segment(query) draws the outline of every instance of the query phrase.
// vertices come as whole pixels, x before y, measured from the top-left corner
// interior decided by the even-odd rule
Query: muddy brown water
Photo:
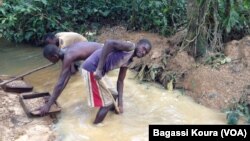
[[[154,83],[142,83],[135,79],[134,80],[135,72],[129,71],[125,80],[124,95],[124,112],[121,116],[110,112],[107,116],[102,124],[94,125],[92,123],[98,110],[87,106],[85,87],[80,72],[73,76],[72,76],[68,84],[59,98],[58,102],[62,108],[62,112],[58,115],[59,121],[54,125],[53,129],[57,136],[57,141],[70,141],[74,140],[81,141],[118,141],[144,141],[148,140],[148,125],[151,124],[220,124],[226,124],[226,114],[205,107],[194,102],[191,98],[187,97],[182,93],[178,91],[173,91],[171,92]],[[49,63],[42,55],[42,48],[33,47],[26,45],[15,45],[2,40],[0,40],[0,74],[11,75],[18,75]],[[34,91],[41,92],[52,92],[60,72],[61,62],[56,65],[36,72],[28,76],[24,77],[26,81],[34,86]],[[117,78],[118,71],[116,70],[108,74],[113,82],[114,84]]]

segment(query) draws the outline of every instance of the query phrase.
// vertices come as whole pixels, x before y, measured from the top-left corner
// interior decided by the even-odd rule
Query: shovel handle
[[[48,64],[44,66],[34,69],[26,73],[20,75],[14,78],[1,83],[0,82],[0,86],[2,86],[17,79],[21,78],[25,76],[35,72],[48,67],[54,65],[54,63],[49,63],[51,64]]]
[[[119,108],[114,98],[110,92],[111,91],[107,91],[108,93],[108,94],[112,100],[114,104],[114,106],[116,110],[118,113],[119,115],[120,111]],[[106,84],[102,81],[97,81],[104,87],[105,87],[106,90],[108,88]]]

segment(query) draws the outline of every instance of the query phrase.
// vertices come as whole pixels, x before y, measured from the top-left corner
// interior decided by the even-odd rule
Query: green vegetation
[[[246,119],[246,120],[249,125],[250,121],[250,106],[248,102],[248,94],[243,94],[240,99],[239,101],[233,100],[235,101],[232,101],[230,106],[226,109],[227,119],[227,123],[230,125],[234,125],[238,124],[240,117],[240,116]]]
[[[232,62],[231,61],[231,58],[225,56],[224,54],[220,53],[216,53],[216,54],[206,57],[205,64],[207,65],[211,65],[211,67],[216,68],[217,68],[221,65],[228,63]]]
[[[194,57],[205,56],[206,50],[219,51],[223,50],[223,43],[235,39],[240,39],[246,35],[250,33],[250,19],[249,21],[250,15],[249,11],[250,9],[250,0],[189,0],[187,6],[187,14],[189,23],[187,25],[188,32],[186,37],[182,44],[182,48],[186,48]]]
[[[132,29],[141,30],[146,30],[160,33],[164,35],[168,35],[174,33],[173,26],[176,30],[185,20],[185,4],[184,0],[177,3],[167,0],[152,1],[148,0],[125,0],[121,1],[113,0],[97,0],[93,1],[85,0],[9,0],[4,2],[0,9],[0,19],[1,23],[0,28],[0,32],[6,39],[17,42],[37,42],[46,32],[67,31],[74,31],[80,33],[84,33],[88,30],[95,30],[104,25],[111,25],[122,24]]]
[[[113,0],[94,0],[96,1],[83,0],[5,0],[0,8],[0,34],[2,34],[4,38],[16,42],[25,42],[36,43],[46,32],[69,31],[74,31],[83,34],[90,30],[96,30],[105,25],[109,25],[111,26],[119,24],[125,25],[128,29],[137,30],[144,30],[161,34],[166,36],[171,35],[180,30],[187,28],[189,31],[181,47],[186,47],[195,48],[199,46],[194,55],[204,54],[205,50],[209,47],[216,49],[220,48],[218,43],[241,37],[250,33],[250,20],[248,20],[250,17],[250,4],[249,0],[192,0],[188,1],[182,0],[177,1],[171,0],[125,0],[121,1]]]

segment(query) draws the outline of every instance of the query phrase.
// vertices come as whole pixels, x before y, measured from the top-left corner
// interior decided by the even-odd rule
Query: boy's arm
[[[71,74],[71,61],[65,61],[63,64],[61,72],[59,78],[55,87],[54,88],[52,95],[50,97],[48,102],[43,106],[39,108],[40,112],[41,117],[42,116],[48,113],[50,109],[50,108],[60,95],[63,90],[67,84],[70,78]],[[65,60],[67,60],[66,58]]]
[[[123,96],[124,80],[126,76],[127,68],[128,67],[121,67],[119,73],[117,83],[118,99],[118,104],[120,112],[121,113],[123,113]]]
[[[102,72],[104,64],[106,60],[107,55],[111,52],[115,50],[128,51],[134,50],[135,48],[134,44],[130,42],[115,40],[107,40],[104,45],[103,48],[100,59],[99,60],[97,68],[95,74],[94,72],[95,77],[97,80],[101,79],[102,75]]]

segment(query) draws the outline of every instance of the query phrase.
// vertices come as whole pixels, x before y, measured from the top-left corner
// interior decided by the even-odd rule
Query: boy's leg
[[[113,107],[115,106],[112,104],[110,105],[105,107],[101,107],[97,113],[96,117],[93,123],[96,124],[97,124],[103,121],[107,114],[109,110]]]
[[[94,124],[97,124],[103,121],[106,116],[108,112],[108,111],[112,111],[118,114],[118,113],[115,109],[115,108],[114,104],[112,104],[110,105],[105,107],[101,107],[97,113],[96,117],[94,121]],[[113,95],[114,99],[116,100],[118,96],[117,95]]]

